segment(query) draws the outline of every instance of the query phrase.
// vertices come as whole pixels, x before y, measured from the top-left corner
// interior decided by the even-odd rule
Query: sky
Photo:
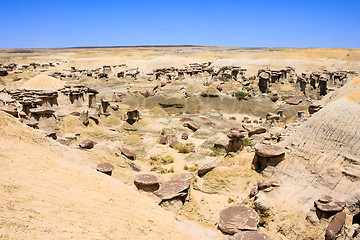
[[[96,1],[88,0],[50,0],[45,1],[33,0],[0,0],[0,48],[49,48],[99,46],[173,45],[187,45],[249,47],[315,47],[325,48],[329,47],[360,48],[360,0],[327,1],[323,0],[300,1],[292,0],[265,1],[261,0],[244,1],[238,0],[206,1],[198,0],[169,1],[109,0]]]

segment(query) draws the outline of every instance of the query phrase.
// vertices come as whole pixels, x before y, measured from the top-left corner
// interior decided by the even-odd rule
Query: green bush
[[[242,139],[244,146],[248,146],[252,145],[252,143],[250,139],[248,138],[244,138]]]
[[[236,92],[235,95],[238,100],[241,100],[245,98],[248,94],[246,92],[240,91],[238,92]]]
[[[176,151],[177,149],[179,153],[185,153],[183,154],[190,153],[191,150],[187,147],[181,144],[179,144],[175,147],[176,149]]]
[[[221,155],[223,155],[225,151],[224,150],[224,149],[220,147],[217,147],[213,146],[215,147],[210,147],[211,152],[212,151],[209,155],[210,156],[215,157]]]

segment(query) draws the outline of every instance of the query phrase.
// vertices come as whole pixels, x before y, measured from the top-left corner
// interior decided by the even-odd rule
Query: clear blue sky
[[[249,47],[335,47],[360,48],[360,0],[346,1],[316,1],[297,1],[293,0],[265,1],[260,0],[244,1],[237,0],[231,1],[195,1],[151,1],[127,0],[129,1],[53,0],[42,1],[34,0],[0,0],[0,48],[35,48],[93,46],[150,45],[195,45]]]

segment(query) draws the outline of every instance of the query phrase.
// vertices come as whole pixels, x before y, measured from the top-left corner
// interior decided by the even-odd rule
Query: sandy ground
[[[115,179],[80,164],[82,156],[77,154],[54,141],[45,139],[31,129],[23,126],[10,116],[0,111],[0,149],[1,167],[0,184],[1,191],[0,200],[0,239],[7,239],[147,239],[218,239],[218,234],[192,223],[176,220],[174,215],[163,210],[150,199]]]

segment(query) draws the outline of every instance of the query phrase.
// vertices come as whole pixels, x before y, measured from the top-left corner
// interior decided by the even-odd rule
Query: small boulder
[[[195,132],[200,129],[200,128],[201,127],[196,124],[192,122],[184,122],[183,125],[185,127],[187,127],[191,130]]]
[[[175,149],[177,145],[178,146],[180,143],[180,142],[176,140],[171,140],[170,143],[170,147]]]
[[[265,133],[266,131],[267,130],[263,127],[258,127],[254,129],[249,131],[248,134],[249,137],[253,136],[252,135]]]
[[[335,240],[343,227],[345,223],[346,216],[345,212],[338,212],[330,222],[326,230],[325,235],[325,240]]]
[[[81,148],[86,149],[92,149],[96,144],[96,142],[91,140],[85,140],[83,141],[79,144],[80,149]]]
[[[184,140],[187,140],[188,138],[188,134],[186,133],[182,133],[182,137],[180,137]]]
[[[168,139],[167,136],[162,136],[159,141],[160,144],[165,145],[168,143]]]
[[[108,163],[102,163],[98,164],[96,169],[98,169],[96,170],[102,173],[104,173],[110,176],[111,176],[113,169],[114,171],[114,166],[112,164]]]
[[[135,157],[134,153],[130,150],[126,148],[120,148],[121,153],[129,159],[134,160],[135,158]]]

